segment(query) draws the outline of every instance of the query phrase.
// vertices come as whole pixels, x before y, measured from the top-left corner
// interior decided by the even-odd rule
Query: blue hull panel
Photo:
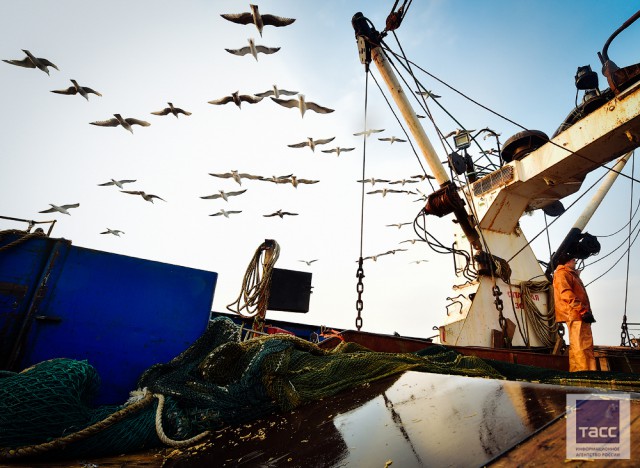
[[[61,357],[86,360],[96,368],[102,380],[101,391],[95,404],[117,404],[125,402],[141,373],[155,363],[167,362],[182,352],[203,333],[207,325],[217,278],[217,273],[146,260],[73,246],[65,239],[33,239],[0,253],[0,301],[1,360],[5,368],[22,369],[44,360]]]

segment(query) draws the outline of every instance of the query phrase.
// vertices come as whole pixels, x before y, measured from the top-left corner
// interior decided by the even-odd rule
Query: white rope
[[[195,436],[185,440],[175,440],[168,437],[163,430],[162,421],[162,412],[165,399],[163,394],[153,394],[154,397],[158,399],[159,403],[156,412],[155,425],[157,434],[160,440],[166,445],[179,448],[191,445],[209,435],[210,431],[205,431]]]

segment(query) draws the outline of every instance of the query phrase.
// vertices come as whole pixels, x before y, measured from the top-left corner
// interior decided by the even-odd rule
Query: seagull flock
[[[241,110],[242,103],[257,104],[267,98],[282,107],[298,110],[302,119],[309,110],[318,114],[331,114],[335,110],[308,100],[303,93],[280,88],[274,84],[271,90],[252,94],[242,94],[238,91],[206,102],[218,106],[233,103]],[[285,27],[294,23],[296,19],[267,14],[261,14],[257,5],[249,4],[250,12],[223,14],[219,15],[225,20],[242,25],[254,25],[262,39],[264,26]],[[241,187],[243,179],[282,184],[290,184],[296,189],[300,184],[307,185],[318,184],[319,180],[300,178],[292,174],[268,177],[231,170],[225,173],[208,173],[213,177],[233,180]],[[19,59],[2,59],[6,63],[20,67],[38,69],[50,76],[50,68],[61,71],[54,63],[45,58],[37,57],[28,50],[22,49],[26,57]],[[133,126],[149,127],[151,123],[138,118],[126,117],[116,112],[111,118],[89,122],[90,125],[101,127],[121,127],[133,134]],[[271,55],[280,51],[282,47],[273,47],[257,44],[254,38],[248,38],[248,45],[237,49],[225,48],[228,53],[238,56],[251,55],[257,62],[259,54]],[[144,200],[153,204],[155,200],[166,201],[163,197],[140,190],[124,190],[125,184],[135,184],[136,179],[112,179],[96,185],[103,187],[114,186],[122,193],[139,196]],[[70,79],[72,86],[64,89],[51,90],[52,93],[63,95],[79,95],[88,101],[91,94],[98,97],[103,97],[101,93],[90,87],[80,85],[76,79]],[[373,178],[357,181],[362,184],[369,183],[373,186],[377,183],[399,184],[403,185],[416,183],[432,177],[427,175],[417,175],[410,178],[395,181]],[[291,148],[302,148],[309,147],[314,153],[316,146],[325,145],[332,142],[336,137],[320,138],[307,137],[305,141],[286,145]],[[222,200],[229,203],[231,197],[238,197],[247,192],[246,188],[241,190],[227,191],[220,189],[215,194],[200,196],[203,200]],[[176,106],[171,102],[167,102],[167,107],[149,113],[156,116],[173,115],[176,119],[181,115],[191,117],[192,113]],[[57,205],[49,203],[49,208],[38,213],[59,213],[71,216],[69,210],[79,208],[80,203]],[[386,187],[366,193],[386,195],[392,193],[417,194],[410,190],[399,190]],[[320,152],[330,154],[334,153],[338,157],[343,153],[354,151],[355,147],[337,146]],[[271,213],[263,214],[263,217],[278,217],[282,219],[300,214],[279,209]],[[228,218],[232,215],[240,214],[243,210],[227,210],[222,209],[208,216]],[[382,133],[385,129],[365,129],[352,135],[367,138],[374,134]],[[408,142],[407,140],[394,136],[377,138],[391,144]],[[125,232],[118,229],[106,228],[101,234],[119,237]],[[406,249],[396,249],[364,258],[376,261],[378,257],[395,253]],[[428,91],[419,92],[423,97],[435,99],[440,97]],[[316,260],[299,260],[309,267]],[[397,223],[389,226],[401,227],[413,223]]]

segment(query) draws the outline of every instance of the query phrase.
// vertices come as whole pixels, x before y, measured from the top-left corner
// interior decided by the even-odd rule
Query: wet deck
[[[64,462],[27,463],[31,466],[60,467],[64,466],[135,467],[161,466],[170,467],[203,466],[285,466],[300,467],[362,466],[383,467],[391,462],[396,466],[511,466],[561,464],[565,462],[564,416],[567,393],[589,393],[587,389],[414,372],[408,372],[398,377],[385,379],[306,406],[289,414],[279,414],[236,427],[229,427],[217,432],[206,442],[184,449],[164,449],[110,458]],[[640,434],[640,400],[632,401],[633,434]],[[632,448],[632,457],[638,457]]]
[[[557,420],[541,431],[525,441],[517,445],[487,466],[494,468],[511,467],[515,466],[528,467],[558,466],[562,464],[573,467],[587,466],[591,468],[610,467],[636,467],[640,465],[640,446],[637,439],[640,432],[640,400],[632,400],[630,405],[631,413],[630,419],[631,429],[631,458],[624,460],[566,460],[566,421],[564,417]]]

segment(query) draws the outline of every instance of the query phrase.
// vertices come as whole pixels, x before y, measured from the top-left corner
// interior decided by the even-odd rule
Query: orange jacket
[[[589,301],[586,290],[580,278],[575,270],[565,265],[559,265],[555,271],[553,281],[554,299],[556,322],[564,322],[582,320],[583,316],[591,310]]]

